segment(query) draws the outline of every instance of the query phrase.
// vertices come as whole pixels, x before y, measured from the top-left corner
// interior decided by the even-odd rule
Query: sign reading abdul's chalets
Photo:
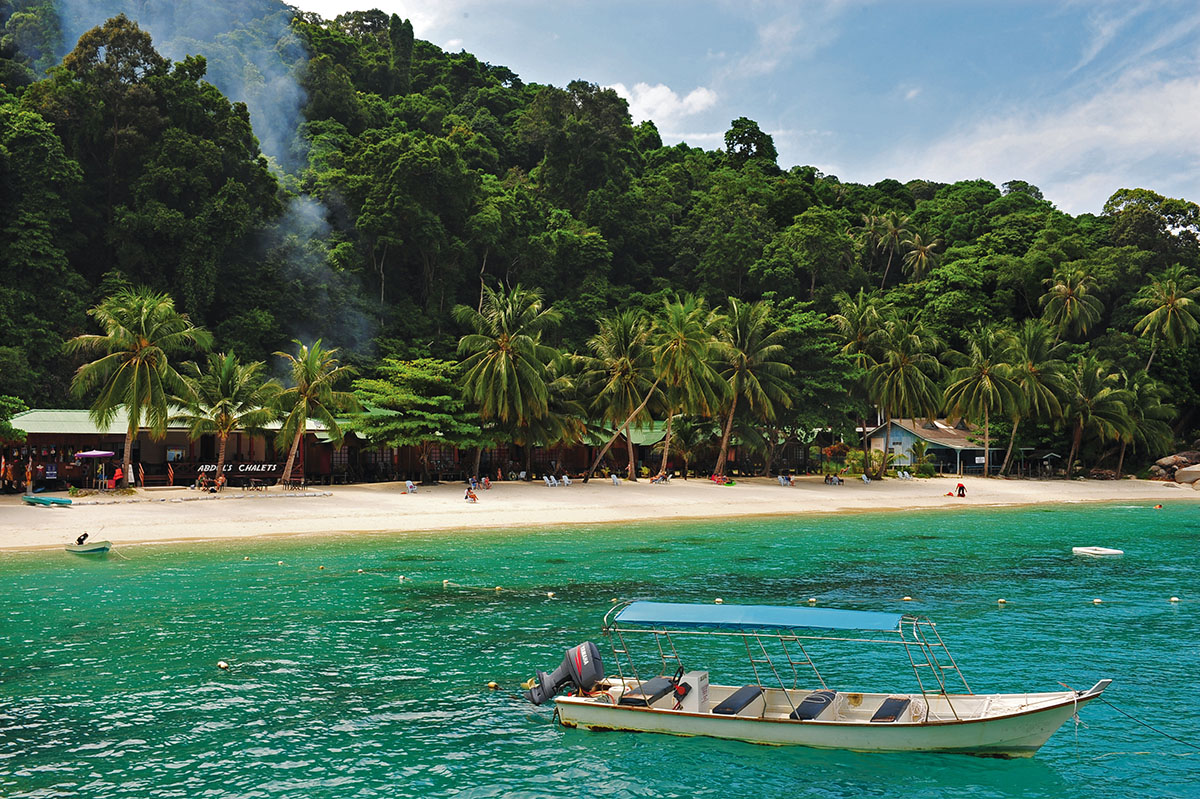
[[[223,471],[227,474],[237,474],[256,475],[260,474],[271,475],[281,474],[284,464],[269,462],[244,462],[230,463],[226,462]],[[214,463],[201,465],[196,469],[200,473],[215,473],[218,466]]]

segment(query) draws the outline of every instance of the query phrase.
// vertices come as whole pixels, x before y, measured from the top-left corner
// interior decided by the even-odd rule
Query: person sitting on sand
[[[485,490],[490,490],[491,486],[491,482],[489,478],[485,475],[482,479],[482,485]]]
[[[474,503],[478,500],[477,496],[472,488],[468,486],[465,492],[464,499],[469,502]]]
[[[417,488],[411,479],[406,479],[406,493],[413,494],[417,493]]]
[[[471,489],[474,490],[478,488],[478,484],[476,479],[473,475],[469,477],[468,483]]]

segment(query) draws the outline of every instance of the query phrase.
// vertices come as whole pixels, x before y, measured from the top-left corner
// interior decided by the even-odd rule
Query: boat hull
[[[813,721],[691,713],[664,709],[617,706],[574,697],[560,697],[556,700],[560,719],[565,726],[601,730],[623,730],[719,738],[771,745],[789,745],[870,752],[937,752],[999,757],[1030,757],[1082,706],[1100,694],[1091,693],[1074,696],[1066,691],[1061,702],[1052,702],[1028,711],[987,718],[880,724],[867,722]]]
[[[81,545],[69,544],[65,546],[65,551],[77,554],[83,554],[98,555],[105,554],[111,549],[112,545],[110,541],[98,541],[100,542],[88,543]]]

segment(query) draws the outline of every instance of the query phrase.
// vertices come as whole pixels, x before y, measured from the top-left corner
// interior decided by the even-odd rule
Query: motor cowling
[[[549,674],[538,670],[533,686],[525,692],[526,699],[536,705],[543,704],[557,694],[561,689],[569,684],[581,691],[591,691],[604,677],[604,671],[599,651],[593,642],[585,642],[566,651],[562,664]]]

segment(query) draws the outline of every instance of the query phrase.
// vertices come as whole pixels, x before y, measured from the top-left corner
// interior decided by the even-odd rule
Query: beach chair
[[[787,487],[788,483],[786,477],[783,475],[777,475],[777,481],[781,487]]]
[[[555,476],[551,475],[547,476],[548,485],[551,487],[558,487],[559,483]]]
[[[619,476],[615,472],[611,476],[613,486],[620,486],[620,480]]]
[[[871,481],[871,478],[865,473],[861,474],[861,478],[864,483],[865,484],[869,485]]]
[[[568,475],[564,473],[561,479],[562,486],[568,486],[572,483]]]

